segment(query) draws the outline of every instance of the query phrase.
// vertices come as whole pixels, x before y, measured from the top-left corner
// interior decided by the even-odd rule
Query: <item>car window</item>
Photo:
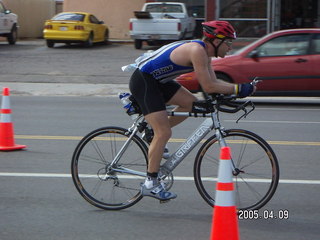
[[[96,16],[90,15],[90,19],[89,17],[90,22],[95,24],[99,24],[99,20],[95,17]]]
[[[312,41],[313,53],[318,54],[320,54],[320,34],[316,34],[313,39]]]
[[[79,21],[83,21],[85,16],[86,15],[81,14],[67,13],[63,13],[58,15],[51,19],[54,20],[64,20]]]
[[[152,5],[148,5],[146,8],[146,11],[150,12],[161,13],[165,12],[170,13],[170,12],[175,13],[183,13],[183,11],[181,5],[167,4],[156,4]]]
[[[296,34],[292,35],[288,35],[279,37],[272,39],[260,46],[256,49],[259,53],[259,56],[263,57],[266,56],[286,56],[299,55],[303,55],[307,54],[308,48],[309,39],[310,35],[308,34]]]

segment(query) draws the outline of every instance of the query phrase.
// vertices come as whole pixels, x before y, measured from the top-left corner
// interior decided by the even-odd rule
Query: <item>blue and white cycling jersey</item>
[[[173,79],[178,76],[184,73],[192,72],[194,67],[189,67],[178,65],[172,62],[170,58],[170,55],[172,51],[183,44],[190,42],[196,42],[205,47],[204,41],[194,40],[192,41],[182,41],[169,44],[162,47],[151,54],[147,57],[141,60],[137,65],[140,71],[147,73],[153,76],[153,77],[161,82],[166,82]]]

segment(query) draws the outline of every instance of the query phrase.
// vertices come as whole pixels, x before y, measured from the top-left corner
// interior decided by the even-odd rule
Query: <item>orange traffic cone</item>
[[[11,113],[9,95],[9,88],[3,88],[3,92],[2,103],[0,113],[1,113],[0,120],[0,150],[3,151],[17,150],[27,147],[24,145],[16,145],[14,142],[14,131],[13,124],[11,121]]]
[[[222,147],[221,149],[218,176],[218,180],[216,188],[216,193],[215,206],[213,211],[212,226],[210,240],[239,240],[238,220],[237,215],[235,203],[234,192],[234,186],[232,178],[232,170],[230,148],[228,147]]]

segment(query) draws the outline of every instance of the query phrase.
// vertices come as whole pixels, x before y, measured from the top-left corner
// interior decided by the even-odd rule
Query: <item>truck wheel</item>
[[[141,49],[142,47],[142,40],[135,39],[134,44],[135,48],[137,49]]]
[[[186,36],[186,29],[185,29],[180,39],[181,40],[187,39]]]
[[[12,45],[16,43],[17,39],[17,28],[15,24],[12,28],[10,33],[7,37],[7,39],[8,43]]]
[[[48,41],[47,39],[46,44],[48,48],[53,48],[55,43],[53,41],[49,40]]]

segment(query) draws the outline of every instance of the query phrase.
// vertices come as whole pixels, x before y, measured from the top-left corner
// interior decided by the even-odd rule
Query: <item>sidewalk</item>
[[[118,93],[123,92],[128,92],[129,90],[127,84],[84,84],[78,83],[74,84],[56,83],[23,83],[8,82],[0,84],[1,87],[9,87],[12,96],[79,96],[84,97],[84,96],[107,97],[118,97]],[[257,104],[290,104],[299,105],[303,104],[312,105],[320,105],[320,97],[262,97],[249,97],[245,100],[250,100]],[[201,94],[199,93],[198,97],[201,98]]]

